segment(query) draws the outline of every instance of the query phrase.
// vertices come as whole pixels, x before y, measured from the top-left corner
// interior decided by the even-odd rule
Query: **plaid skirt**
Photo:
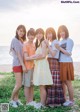
[[[48,62],[49,62],[50,69],[52,76],[52,77],[54,84],[53,85],[46,88],[47,90],[47,100],[46,101],[47,105],[52,105],[53,106],[57,104],[58,105],[59,103],[59,105],[64,103],[65,99],[64,101],[64,97],[62,85],[60,78],[60,69],[58,60],[53,58],[48,58]]]

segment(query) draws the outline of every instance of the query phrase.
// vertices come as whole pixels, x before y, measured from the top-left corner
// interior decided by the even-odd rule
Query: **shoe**
[[[63,106],[73,106],[74,105],[74,101],[65,101],[67,102],[63,103]]]
[[[26,104],[28,106],[35,106],[36,104],[36,102],[34,101],[32,101]]]
[[[19,106],[22,106],[23,105],[19,99],[17,102],[18,107]]]
[[[34,106],[36,109],[45,108],[47,107],[41,103],[38,103]]]
[[[12,101],[9,102],[9,105],[15,108],[17,108],[18,107],[17,102],[12,100]]]
[[[48,107],[52,108],[56,106],[53,105],[48,105]]]

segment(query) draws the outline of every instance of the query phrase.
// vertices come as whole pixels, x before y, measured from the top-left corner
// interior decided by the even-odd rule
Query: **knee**
[[[22,86],[22,84],[18,85],[17,83],[15,86],[15,88],[20,89]]]
[[[45,86],[40,86],[40,90],[42,91],[45,90]]]

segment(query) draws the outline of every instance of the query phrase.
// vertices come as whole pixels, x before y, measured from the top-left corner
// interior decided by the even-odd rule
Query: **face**
[[[60,31],[60,36],[61,38],[65,39],[65,32],[63,30],[61,33]]]
[[[28,36],[28,40],[31,42],[33,42],[35,38],[35,36],[30,34]]]
[[[50,41],[52,41],[52,38],[53,36],[51,32],[48,32],[47,35],[47,39]]]
[[[42,33],[38,33],[36,36],[36,38],[40,41],[43,37],[44,35]]]
[[[22,28],[18,30],[17,29],[17,33],[20,38],[24,36],[25,33],[23,29]]]

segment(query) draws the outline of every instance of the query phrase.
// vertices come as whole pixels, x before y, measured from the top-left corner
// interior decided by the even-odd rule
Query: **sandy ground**
[[[12,72],[12,65],[0,65],[0,72]],[[74,71],[75,75],[79,77],[80,79],[80,62],[75,62],[74,65]]]

